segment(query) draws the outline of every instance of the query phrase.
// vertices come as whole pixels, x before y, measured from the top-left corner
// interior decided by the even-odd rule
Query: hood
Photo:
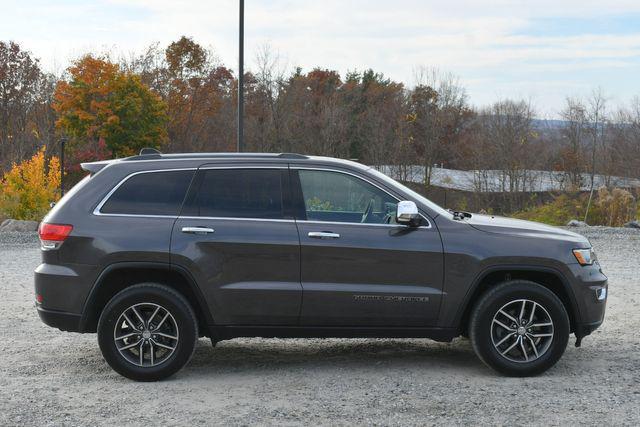
[[[526,237],[537,237],[589,244],[588,240],[579,234],[570,231],[536,222],[522,220],[496,216],[487,215],[473,214],[471,218],[465,218],[465,222],[477,229],[484,232],[503,234]]]

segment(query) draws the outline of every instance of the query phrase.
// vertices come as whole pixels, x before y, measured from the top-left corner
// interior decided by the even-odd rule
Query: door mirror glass
[[[414,226],[418,225],[420,221],[420,216],[416,204],[412,201],[401,201],[397,204],[396,221],[397,223],[409,225]]]

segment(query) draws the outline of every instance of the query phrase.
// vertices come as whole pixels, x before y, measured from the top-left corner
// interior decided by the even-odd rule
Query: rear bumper
[[[82,315],[54,310],[49,310],[38,306],[37,308],[38,314],[43,323],[49,326],[57,328],[63,331],[74,332],[80,332],[80,324],[81,316]]]

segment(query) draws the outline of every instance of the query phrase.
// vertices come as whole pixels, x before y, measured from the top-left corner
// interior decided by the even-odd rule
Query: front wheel
[[[193,354],[198,335],[196,318],[190,306],[183,296],[167,286],[151,283],[144,283],[127,288],[115,295],[104,308],[98,323],[98,342],[104,358],[115,371],[128,378],[138,381],[157,381],[173,375],[187,363]]]
[[[475,352],[484,363],[501,373],[511,376],[528,376],[540,374],[550,368],[560,359],[566,348],[570,331],[569,319],[563,303],[553,292],[538,283],[522,280],[515,280],[500,284],[486,292],[477,303],[472,312],[469,327],[469,334]]]

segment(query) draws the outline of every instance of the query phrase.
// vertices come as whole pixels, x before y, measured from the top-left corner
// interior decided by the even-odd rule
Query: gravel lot
[[[370,424],[466,424],[470,423],[554,425],[581,424],[640,425],[640,298],[640,231],[594,227],[578,231],[590,238],[610,279],[610,296],[605,324],[583,342],[583,348],[573,348],[573,338],[562,360],[541,377],[521,379],[499,377],[477,360],[468,341],[460,338],[448,345],[420,339],[337,339],[313,340],[241,339],[223,342],[213,349],[207,339],[200,340],[191,364],[172,379],[156,384],[134,383],[117,375],[103,362],[95,336],[65,333],[44,326],[38,318],[33,305],[32,271],[39,264],[36,236],[26,234],[0,234],[0,335],[4,345],[0,354],[0,425],[132,425],[263,424],[274,425],[321,424],[325,425]]]

